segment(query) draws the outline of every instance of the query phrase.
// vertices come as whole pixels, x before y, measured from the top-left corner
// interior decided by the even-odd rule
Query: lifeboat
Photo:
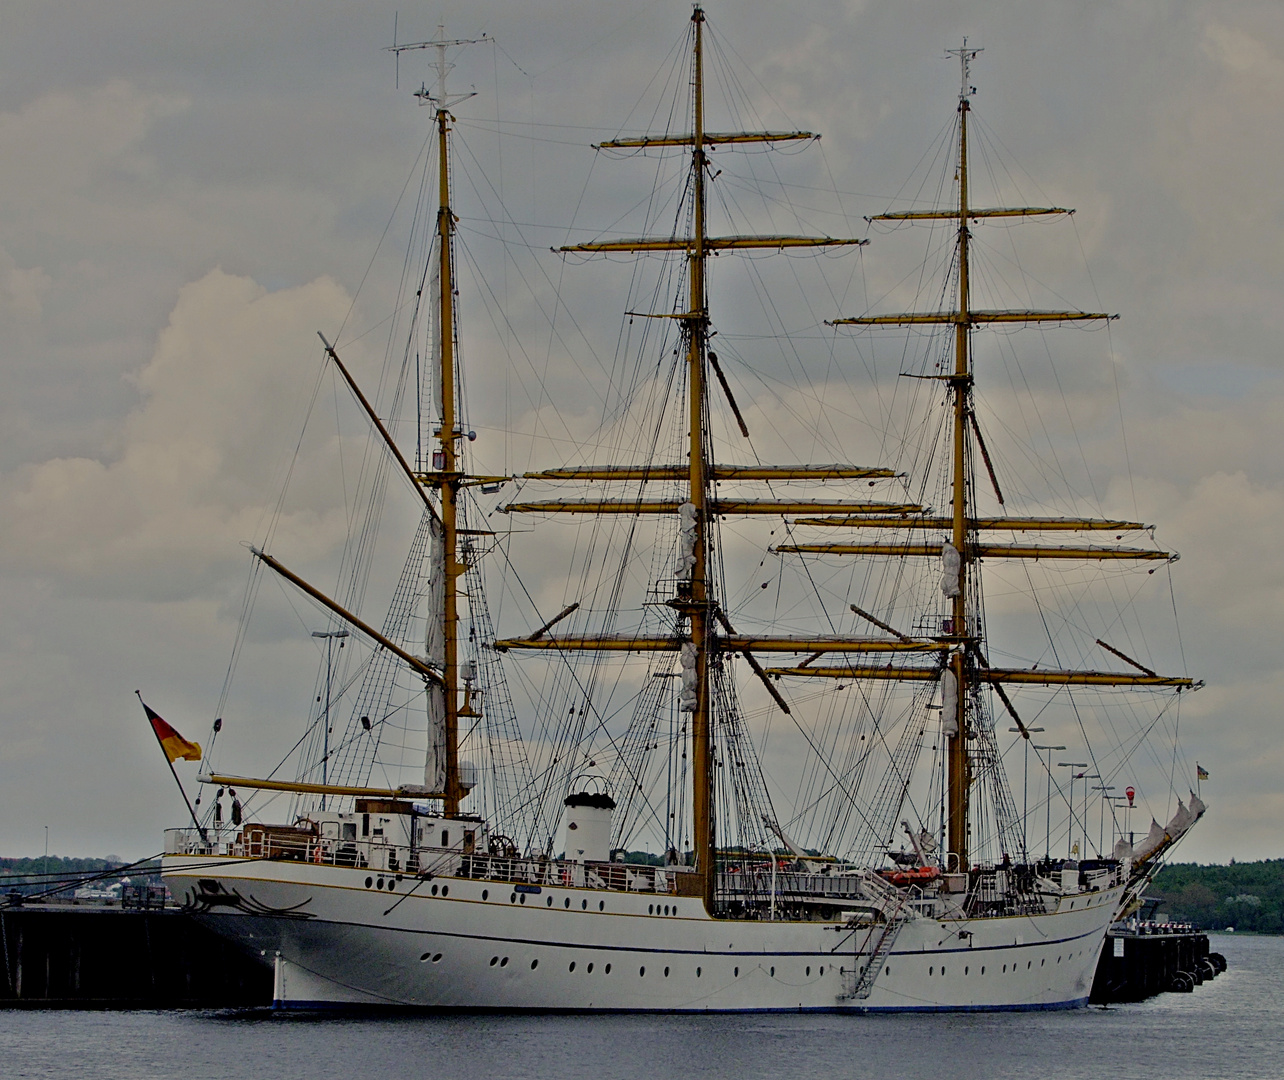
[[[941,872],[937,867],[921,866],[908,869],[880,870],[879,875],[892,884],[902,887],[913,885],[925,885],[939,878]]]

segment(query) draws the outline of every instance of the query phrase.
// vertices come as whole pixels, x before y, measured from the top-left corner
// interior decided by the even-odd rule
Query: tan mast
[[[710,657],[715,649],[733,650],[713,634],[713,621],[718,614],[708,577],[708,522],[714,513],[809,513],[821,503],[714,503],[709,492],[714,477],[749,480],[814,476],[875,477],[892,475],[886,470],[840,465],[825,467],[743,467],[714,465],[708,444],[707,376],[709,316],[706,283],[706,259],[711,251],[861,245],[863,240],[783,235],[714,237],[707,236],[707,147],[714,145],[815,139],[810,132],[713,133],[705,130],[703,9],[697,6],[692,14],[693,52],[692,60],[693,124],[692,134],[616,139],[598,145],[611,148],[691,147],[693,235],[600,241],[563,247],[569,253],[686,251],[690,278],[688,311],[672,316],[681,320],[687,337],[689,460],[682,466],[589,467],[532,474],[533,478],[603,480],[669,479],[686,480],[687,497],[696,509],[696,536],[690,580],[681,584],[672,606],[689,619],[689,640],[695,649],[696,697],[692,720],[694,851],[701,893],[709,910],[715,909],[716,859],[712,737],[712,705],[709,682]],[[496,647],[599,651],[619,649],[626,640],[630,651],[679,650],[682,642],[675,638],[553,637],[538,633],[527,638],[496,641]],[[643,502],[581,501],[515,503],[504,509],[514,512],[627,513],[674,514],[682,505],[672,501]],[[794,640],[791,651],[811,651],[828,643]],[[873,512],[888,513],[920,509],[879,504]],[[852,504],[823,504],[831,510],[841,505],[859,513]]]
[[[459,718],[469,712],[467,700],[461,709],[460,696],[458,613],[459,579],[468,567],[459,559],[457,499],[459,491],[469,480],[460,469],[458,442],[464,435],[457,424],[453,247],[455,218],[451,209],[449,155],[450,107],[474,95],[470,93],[448,97],[445,82],[451,67],[446,58],[447,47],[472,44],[481,39],[446,40],[442,25],[435,40],[391,47],[397,55],[403,50],[436,49],[437,86],[433,94],[423,87],[415,94],[424,103],[434,106],[438,148],[439,202],[437,214],[438,278],[438,360],[437,383],[441,413],[439,429],[433,433],[441,447],[434,455],[434,469],[419,476],[422,482],[439,491],[443,550],[443,659],[445,770],[443,808],[446,816],[458,815],[460,803],[467,793],[461,783],[459,764]]]
[[[457,459],[455,401],[453,277],[452,253],[454,221],[450,206],[448,146],[449,113],[439,97],[436,112],[438,134],[439,200],[437,227],[439,254],[439,388],[441,407],[441,423],[437,435],[441,449],[441,466],[435,477],[440,494],[445,578],[443,585],[444,696],[445,780],[444,812],[448,815],[458,814],[461,798],[458,754],[459,690],[458,665],[458,579],[463,571],[457,552],[457,497],[460,478]]]
[[[694,242],[690,254],[690,296],[688,329],[689,419],[689,498],[696,508],[695,562],[691,572],[689,613],[691,639],[696,651],[696,707],[692,717],[694,851],[704,897],[713,899],[716,876],[716,844],[714,816],[708,648],[709,602],[707,583],[707,549],[706,504],[708,483],[705,438],[705,374],[708,321],[705,275],[706,194],[705,189],[706,152],[704,146],[703,28],[705,13],[697,6],[692,17],[694,28],[694,119],[692,149],[692,168],[694,184]]]
[[[953,598],[950,636],[964,644],[971,640],[967,603],[968,572],[967,441],[967,414],[971,383],[969,306],[967,117],[969,109],[968,62],[976,53],[967,51],[965,38],[962,50],[950,50],[960,56],[962,79],[958,108],[959,127],[958,282],[958,318],[955,324],[955,372],[950,384],[953,395],[952,545],[960,555],[957,591]],[[953,653],[950,663],[957,681],[955,732],[947,738],[947,851],[957,859],[954,869],[969,869],[968,811],[971,776],[968,754],[967,666],[964,648]]]
[[[958,288],[955,310],[837,319],[832,324],[869,326],[950,325],[955,329],[955,364],[951,375],[935,376],[948,384],[952,400],[952,442],[951,513],[948,518],[923,515],[831,517],[806,520],[797,523],[902,530],[947,528],[959,559],[957,593],[952,597],[950,622],[938,639],[955,647],[946,664],[957,681],[957,710],[946,747],[946,851],[954,869],[967,870],[970,865],[970,794],[972,774],[968,743],[972,735],[968,705],[970,689],[980,683],[994,686],[1010,709],[1001,684],[1190,687],[1200,685],[1188,678],[1158,676],[1147,669],[1142,676],[1098,671],[1022,671],[989,668],[982,654],[979,630],[968,602],[970,567],[979,558],[1112,560],[1117,559],[1166,560],[1175,556],[1155,549],[979,543],[974,537],[980,530],[1065,530],[1142,529],[1139,523],[1070,518],[974,518],[969,505],[970,468],[968,430],[973,426],[983,457],[986,452],[972,410],[971,335],[977,326],[999,323],[1077,322],[1115,318],[1102,312],[1021,310],[973,311],[970,298],[969,223],[974,220],[1068,214],[1073,212],[1059,207],[971,208],[969,198],[968,124],[971,94],[969,63],[982,50],[968,47],[965,38],[962,48],[947,51],[959,58],[962,78],[958,104],[958,202],[955,210],[896,212],[878,215],[870,221],[957,221]],[[888,666],[882,668],[808,665],[767,669],[767,675],[930,681],[941,677],[941,668]],[[943,555],[944,543],[783,544],[776,549],[782,552],[902,557]],[[999,501],[1003,502],[988,456],[984,459]],[[1028,739],[1029,733],[1018,719],[1022,735]]]

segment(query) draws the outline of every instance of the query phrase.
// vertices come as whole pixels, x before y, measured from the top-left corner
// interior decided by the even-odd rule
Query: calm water
[[[354,1080],[554,1077],[558,1080],[670,1080],[709,1076],[745,1078],[840,1077],[902,1078],[1112,1078],[1278,1078],[1284,1075],[1284,939],[1218,935],[1211,940],[1230,962],[1230,971],[1188,995],[1165,994],[1144,1004],[1069,1013],[860,1017],[824,1015],[684,1017],[627,1016],[535,1018],[472,1016],[369,1019],[226,1012],[0,1012],[0,1075],[6,1078],[111,1078],[115,1080],[286,1080],[337,1077]]]

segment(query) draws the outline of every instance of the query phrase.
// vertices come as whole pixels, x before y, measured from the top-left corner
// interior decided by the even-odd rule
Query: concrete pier
[[[1172,927],[1161,924],[1143,924],[1134,928],[1114,927],[1109,931],[1095,977],[1090,999],[1093,1005],[1142,1001],[1163,992],[1188,992],[1225,970],[1225,960],[1218,954],[1210,952],[1208,937],[1188,927]]]
[[[107,905],[46,904],[0,908],[0,1007],[65,1008],[199,1008],[267,1005],[271,1002],[272,972],[267,962],[241,952],[175,909],[129,910]]]

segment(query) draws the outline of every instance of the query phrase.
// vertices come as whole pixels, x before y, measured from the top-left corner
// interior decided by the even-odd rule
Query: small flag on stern
[[[182,759],[199,761],[202,756],[201,747],[197,744],[184,739],[178,732],[143,702],[143,707],[160,745],[170,762]]]
[[[1197,763],[1197,779],[1200,781],[1209,780],[1209,772]]]

